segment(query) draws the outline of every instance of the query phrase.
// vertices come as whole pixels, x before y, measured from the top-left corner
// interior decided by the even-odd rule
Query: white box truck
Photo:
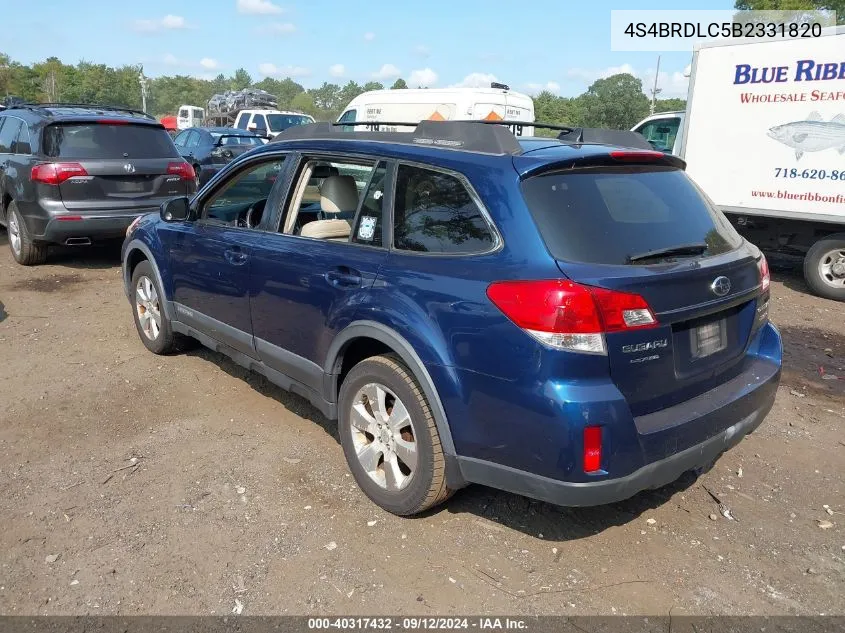
[[[633,127],[658,149],[676,154],[687,162],[688,173],[745,237],[767,251],[803,258],[805,280],[816,294],[845,302],[845,27],[831,27],[815,39],[781,39],[756,42],[719,41],[702,44],[694,50],[686,112],[657,113]]]

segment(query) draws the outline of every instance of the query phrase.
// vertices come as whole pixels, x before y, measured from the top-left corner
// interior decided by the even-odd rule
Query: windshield
[[[270,131],[279,132],[291,127],[299,125],[305,125],[313,122],[312,118],[306,115],[296,115],[270,114],[267,117]]]
[[[212,136],[215,142],[219,142],[220,145],[259,145],[263,144],[261,138],[254,136],[225,135],[221,133],[211,133]]]
[[[45,156],[71,159],[156,158],[177,158],[179,155],[170,136],[162,127],[147,125],[121,124],[116,125],[95,123],[69,123],[51,125],[45,128],[43,135],[43,145]]]
[[[704,243],[706,248],[641,261],[641,263],[656,263],[670,258],[717,255],[737,248],[742,240],[721,213],[714,209],[683,171],[675,168],[658,166],[593,167],[567,172],[556,172],[527,179],[522,186],[527,204],[552,255],[561,260],[600,264],[629,264],[630,258],[647,253]]]

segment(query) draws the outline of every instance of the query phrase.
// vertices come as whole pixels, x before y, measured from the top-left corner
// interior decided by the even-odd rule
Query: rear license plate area
[[[708,357],[721,351],[727,347],[727,322],[725,318],[699,325],[690,329],[690,345],[691,355],[694,360]]]
[[[142,181],[138,182],[139,181],[131,182],[120,182],[116,183],[116,191],[119,193],[140,193],[145,191],[145,187],[146,183]]]

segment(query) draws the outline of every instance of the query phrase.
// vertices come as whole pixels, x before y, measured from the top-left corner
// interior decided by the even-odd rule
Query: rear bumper
[[[533,474],[486,461],[469,458],[458,458],[461,473],[467,481],[484,485],[563,506],[596,506],[624,500],[644,490],[658,488],[672,483],[686,472],[707,466],[759,426],[772,407],[773,400],[709,440],[663,459],[649,464],[626,476],[593,482],[565,482]],[[775,390],[779,379],[779,372],[773,379]]]
[[[596,412],[590,419],[612,421],[605,431],[603,471],[587,475],[580,470],[580,437],[582,426],[572,417],[559,418],[557,428],[547,423],[543,435],[535,436],[525,414],[520,421],[522,434],[518,444],[511,444],[511,449],[522,449],[535,458],[525,469],[504,463],[503,454],[495,461],[474,456],[457,456],[461,472],[466,481],[485,485],[564,506],[593,506],[624,500],[644,490],[657,488],[671,483],[688,471],[706,467],[759,426],[773,405],[781,373],[781,339],[775,327],[768,323],[756,336],[745,367],[741,374],[700,396],[650,415],[637,418],[625,414],[616,400],[613,408],[597,401],[577,403],[578,411]],[[684,441],[692,437],[698,438],[693,442]]]
[[[150,207],[131,212],[98,212],[94,214],[75,215],[68,212],[67,216],[81,218],[72,220],[65,220],[60,216],[51,217],[41,228],[41,233],[36,232],[34,238],[40,241],[61,244],[67,243],[68,239],[78,238],[88,238],[93,241],[99,239],[123,238],[129,225],[137,217],[158,211],[157,207]]]

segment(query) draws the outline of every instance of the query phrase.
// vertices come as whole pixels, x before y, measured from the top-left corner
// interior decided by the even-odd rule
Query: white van
[[[234,123],[235,128],[251,131],[260,135],[274,137],[289,127],[314,123],[314,119],[309,115],[296,112],[272,110],[250,109],[244,109],[239,112]]]
[[[511,91],[506,85],[494,83],[490,88],[406,89],[381,90],[366,92],[353,99],[338,118],[338,123],[363,122],[417,123],[424,120],[501,120],[531,123],[535,121],[534,104],[531,96]],[[523,126],[511,126],[516,135],[533,136],[533,127]],[[379,131],[400,131],[408,129],[404,126],[378,126]],[[363,129],[360,125],[349,129]]]
[[[719,40],[700,44],[694,51],[686,111],[654,114],[632,128],[643,135],[655,149],[677,155],[687,162],[687,173],[705,191],[743,236],[768,252],[791,258],[803,258],[805,280],[815,294],[845,302],[845,103],[845,26],[824,28],[820,36],[811,38],[742,39]]]
[[[186,105],[181,105],[179,108],[177,118],[177,129],[182,130],[203,125],[205,114],[204,109],[196,106]]]

